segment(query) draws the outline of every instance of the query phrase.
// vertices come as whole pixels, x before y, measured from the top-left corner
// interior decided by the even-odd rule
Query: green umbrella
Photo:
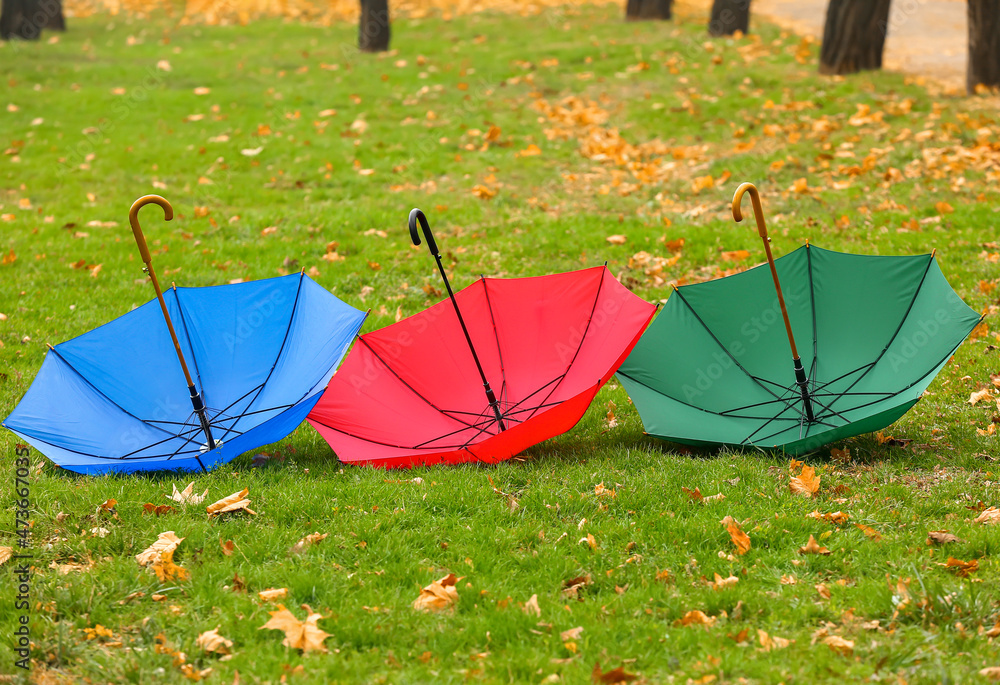
[[[733,201],[734,219],[741,221],[740,200],[749,191],[770,268],[762,266],[722,279],[677,288],[617,373],[637,408],[648,434],[688,445],[746,445],[800,454],[840,439],[882,429],[897,420],[917,402],[931,381],[981,318],[960,299],[943,276],[934,254],[914,256],[863,256],[830,251],[808,244],[776,260],[772,258],[757,189],[747,182],[739,187]]]

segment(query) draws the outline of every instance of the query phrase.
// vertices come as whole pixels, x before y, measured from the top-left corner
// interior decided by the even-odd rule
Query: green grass
[[[816,76],[816,47],[762,25],[757,38],[707,41],[702,18],[630,25],[610,6],[560,10],[532,19],[490,14],[394,23],[392,55],[357,55],[355,26],[320,28],[268,21],[244,27],[177,27],[167,18],[96,17],[75,21],[56,44],[0,46],[2,178],[0,251],[17,259],[0,267],[0,415],[9,414],[41,365],[46,346],[83,333],[152,297],[127,226],[127,207],[139,196],[154,191],[172,200],[178,216],[170,225],[144,209],[143,222],[162,280],[195,287],[316,267],[316,280],[352,305],[373,309],[368,331],[432,304],[422,285],[440,286],[426,252],[410,247],[404,219],[413,205],[425,209],[458,285],[483,273],[521,277],[603,263],[646,300],[666,299],[671,280],[703,278],[760,261],[756,231],[733,223],[727,206],[738,181],[754,180],[762,191],[777,255],[804,242],[864,254],[919,254],[937,248],[943,270],[966,302],[981,312],[997,305],[997,150],[996,99],[935,99],[899,75],[873,72],[836,80]],[[640,674],[649,682],[826,682],[845,681],[968,682],[1000,659],[987,631],[1000,615],[995,529],[971,523],[977,503],[997,505],[996,438],[976,433],[998,419],[995,404],[966,402],[1000,370],[997,336],[992,332],[961,347],[919,404],[887,433],[914,441],[904,449],[864,436],[846,442],[854,461],[838,465],[825,448],[806,459],[823,477],[817,500],[791,495],[787,459],[750,452],[690,453],[643,436],[640,420],[620,387],[612,381],[577,428],[506,464],[384,472],[342,466],[308,425],[282,442],[288,459],[253,469],[249,454],[195,481],[214,500],[248,485],[256,516],[208,520],[198,505],[156,519],[141,510],[188,480],[170,475],[90,478],[59,471],[35,453],[33,610],[34,672],[94,682],[185,682],[178,666],[153,648],[160,633],[215,682],[336,682],[498,682],[587,681],[595,663]],[[616,161],[581,155],[583,127],[549,119],[539,106],[571,96],[593,103],[608,117],[593,134],[617,129],[630,145],[662,141]],[[302,619],[304,603],[322,614],[330,654],[300,655],[281,646],[281,633],[259,630],[273,608],[255,597],[267,587],[288,587],[287,606]],[[161,584],[132,559],[165,529],[185,538],[176,555],[191,580]],[[450,572],[462,577],[454,612],[422,615],[409,607],[421,587]],[[670,258],[664,242],[684,237],[682,256],[656,279],[628,263],[639,250]],[[214,627],[235,643],[231,661],[202,655],[194,639]],[[753,548],[738,557],[720,520],[727,514],[742,522]],[[823,627],[855,643],[850,657],[810,640]],[[964,581],[938,566],[950,557],[979,560],[979,571]],[[0,589],[0,625],[14,626],[13,583]],[[15,436],[1,435],[5,483],[13,483]],[[718,618],[712,628],[674,626],[693,608]],[[927,532],[942,528],[963,539],[942,550],[926,546]],[[755,630],[795,641],[784,650],[760,652]],[[13,541],[15,506],[4,485],[2,535]],[[313,530],[330,536],[301,555],[287,550]],[[840,528],[804,516],[813,510],[851,514]],[[832,551],[828,557],[797,554],[811,534]],[[590,573],[578,600],[563,596],[564,582]],[[692,503],[681,487],[727,496],[709,504]],[[850,123],[860,105],[882,113],[882,121]],[[900,609],[891,587],[908,578],[911,600]],[[737,585],[715,592],[703,579],[737,575]],[[60,575],[51,563],[94,564],[90,570]],[[87,640],[84,630],[100,624],[114,632],[107,640]],[[117,520],[93,513],[109,497],[117,500]],[[487,479],[520,500],[512,513]],[[582,626],[573,652],[558,634]],[[537,593],[541,618],[518,608]],[[732,176],[696,192],[695,178]],[[617,490],[614,500],[593,494],[600,482]],[[609,400],[617,405],[617,427],[604,421]],[[745,260],[725,261],[722,251],[750,250]],[[498,194],[485,201],[471,192],[480,183]],[[855,522],[880,531],[881,542],[867,539]],[[491,125],[501,129],[498,141],[481,150]],[[332,241],[343,262],[322,259]],[[233,556],[222,555],[219,539],[236,544]],[[230,591],[235,573],[250,592]],[[803,177],[812,192],[788,190]],[[15,671],[4,651],[0,673]],[[517,156],[534,143],[542,155]]]

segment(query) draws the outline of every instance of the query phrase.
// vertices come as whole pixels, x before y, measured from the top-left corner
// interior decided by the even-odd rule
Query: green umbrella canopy
[[[805,374],[814,419],[809,421],[796,379],[781,309],[769,269],[763,265],[726,278],[677,288],[620,369],[619,376],[639,412],[648,434],[680,443],[695,445],[747,445],[801,454],[836,440],[885,428],[910,409],[981,317],[951,289],[933,254],[914,256],[867,256],[839,253],[808,245],[774,261]]]

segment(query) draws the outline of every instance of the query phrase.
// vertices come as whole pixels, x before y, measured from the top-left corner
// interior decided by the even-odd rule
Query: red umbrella
[[[484,278],[454,294],[443,269],[438,249],[422,211],[414,209],[409,216],[413,243],[419,244],[418,219],[451,298],[384,329],[362,335],[308,418],[344,462],[390,467],[473,461],[493,463],[512,457],[532,445],[571,429],[582,417],[595,395],[632,349],[656,309],[627,290],[603,267],[539,277],[507,279]]]

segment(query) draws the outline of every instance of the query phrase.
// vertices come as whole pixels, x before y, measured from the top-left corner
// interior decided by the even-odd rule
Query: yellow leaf
[[[750,257],[750,252],[746,250],[738,250],[734,251],[723,251],[720,256],[723,261],[740,261]]]
[[[232,641],[222,636],[218,633],[219,625],[215,629],[201,633],[196,640],[196,645],[206,652],[220,654],[224,655],[229,654],[233,645]]]
[[[4,564],[12,558],[13,554],[13,548],[5,546],[0,546],[0,565]]]
[[[948,203],[944,201],[940,201],[935,204],[935,208],[938,213],[942,215],[954,212],[954,208]]]
[[[516,153],[516,157],[520,157],[537,156],[542,154],[542,152],[538,146],[534,144],[530,144],[525,150],[520,151]]]
[[[471,193],[478,198],[484,200],[488,200],[496,196],[497,192],[494,190],[482,184],[477,184],[472,189]]]
[[[279,599],[283,599],[287,597],[289,593],[287,588],[273,588],[264,590],[257,592],[260,599],[264,601],[273,601]]]
[[[746,533],[742,531],[739,524],[731,516],[726,516],[722,522],[731,537],[732,542],[736,546],[738,555],[742,555],[748,552],[751,547],[751,542]]]
[[[799,554],[812,554],[827,555],[831,554],[830,550],[822,546],[820,546],[814,537],[810,535],[809,540],[805,546],[799,548]]]
[[[823,643],[830,647],[830,649],[839,654],[845,655],[852,655],[854,647],[854,642],[834,635],[830,635],[823,639]]]
[[[879,541],[882,539],[882,535],[874,529],[864,524],[855,524],[855,527],[862,531],[867,537],[875,541]]]
[[[206,509],[210,517],[233,512],[244,511],[256,516],[255,512],[248,508],[250,500],[245,497],[248,495],[248,487],[242,490],[232,494],[208,506]]]
[[[983,389],[976,392],[971,393],[968,403],[974,405],[983,400],[989,399],[991,397],[992,389],[988,387]]]
[[[964,561],[951,557],[949,557],[946,563],[939,565],[955,572],[960,577],[965,578],[979,570],[978,560]]]
[[[808,497],[813,497],[819,489],[821,478],[815,475],[814,469],[809,466],[804,466],[799,476],[791,478],[789,485],[791,492],[795,494],[799,494]]]
[[[316,544],[328,536],[326,533],[320,534],[317,531],[306,536],[297,542],[289,551],[292,554],[297,554],[303,552],[308,547]]]
[[[681,619],[675,620],[673,626],[678,627],[693,625],[705,625],[707,628],[713,626],[717,619],[713,617],[708,616],[698,609],[687,612]]]
[[[160,534],[156,542],[135,557],[140,566],[148,566],[159,559],[161,554],[168,551],[172,553],[184,539],[176,536],[173,531],[167,531]]]
[[[453,573],[448,575],[430,584],[422,589],[419,596],[412,604],[413,608],[419,611],[440,611],[448,609],[458,602],[459,597],[455,585],[458,579]]]
[[[328,652],[322,642],[331,635],[318,628],[317,621],[323,617],[319,614],[314,613],[306,606],[308,614],[305,621],[300,621],[288,610],[284,606],[279,604],[277,611],[269,612],[271,617],[266,624],[260,627],[261,630],[266,629],[281,630],[286,634],[282,644],[288,647],[301,650],[305,653],[311,651]]]
[[[160,555],[149,567],[153,570],[157,577],[161,582],[186,580],[190,575],[187,570],[175,564],[173,560],[173,555],[176,548],[171,548],[160,553]]]
[[[793,641],[776,636],[770,636],[765,631],[758,629],[757,632],[761,651],[770,651],[774,649],[782,649],[788,647]]]

